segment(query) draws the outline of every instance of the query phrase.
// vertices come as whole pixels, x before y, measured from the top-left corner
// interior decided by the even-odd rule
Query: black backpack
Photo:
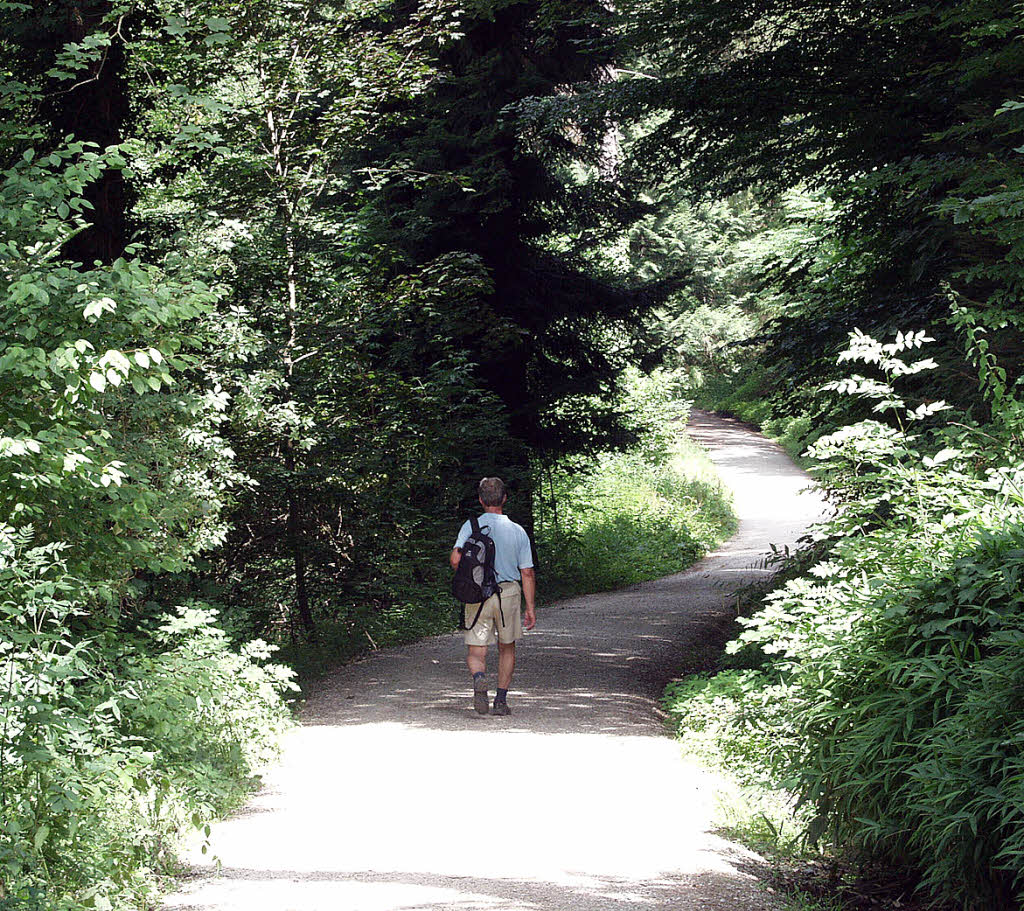
[[[462,555],[452,582],[452,593],[456,600],[464,604],[480,603],[474,622],[466,626],[464,612],[459,610],[460,629],[471,629],[479,618],[484,602],[501,591],[495,572],[495,542],[485,530],[490,526],[481,527],[476,516],[470,518],[471,531],[462,548]]]

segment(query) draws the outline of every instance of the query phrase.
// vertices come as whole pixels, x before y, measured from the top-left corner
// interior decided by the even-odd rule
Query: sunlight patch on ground
[[[721,864],[700,850],[712,809],[713,784],[704,770],[679,758],[678,746],[669,739],[592,734],[538,734],[529,732],[432,730],[387,723],[300,728],[291,735],[285,760],[246,811],[215,826],[210,857],[194,850],[189,860],[200,868],[219,860],[225,868],[324,876],[381,870],[505,879],[526,878],[565,883],[567,876],[613,876],[634,883],[657,877],[665,869],[689,874]]]
[[[605,911],[671,907],[675,911],[706,911],[701,896],[701,879],[664,875],[641,883],[609,877],[567,876],[558,881],[526,880],[514,883],[484,878],[447,878],[399,873],[366,873],[349,876],[328,874],[271,876],[259,871],[230,870],[224,878],[197,883],[193,889],[179,894],[166,907],[182,911],[212,907],[244,908],[248,911],[547,911],[577,909],[584,911]],[[734,911],[743,911],[751,906],[743,900],[744,876],[737,883],[718,873],[706,872],[703,879],[711,879],[727,901],[732,892]]]

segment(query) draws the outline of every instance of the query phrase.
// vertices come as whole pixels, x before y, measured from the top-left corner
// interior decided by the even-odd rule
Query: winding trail
[[[717,552],[686,572],[621,591],[567,600],[539,611],[538,628],[522,642],[507,718],[474,714],[461,643],[451,635],[383,651],[343,668],[311,696],[277,766],[251,804],[214,828],[211,853],[223,864],[218,870],[198,851],[190,859],[194,873],[165,904],[166,908],[217,911],[622,911],[771,911],[777,905],[756,880],[757,856],[708,832],[717,779],[681,758],[679,747],[666,733],[656,704],[665,683],[686,666],[730,607],[732,590],[765,574],[763,556],[771,544],[792,544],[821,511],[821,501],[805,488],[809,480],[778,447],[736,422],[697,412],[687,431],[709,450],[724,481],[734,492],[740,531]]]

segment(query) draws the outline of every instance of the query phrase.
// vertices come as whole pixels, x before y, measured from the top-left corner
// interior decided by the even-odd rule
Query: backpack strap
[[[481,530],[478,519],[475,515],[470,516],[471,529],[471,533],[475,536],[480,536]]]

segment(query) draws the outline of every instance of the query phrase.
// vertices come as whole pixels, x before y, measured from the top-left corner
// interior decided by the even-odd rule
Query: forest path
[[[734,492],[740,530],[728,543],[688,571],[621,591],[566,600],[538,611],[538,627],[521,644],[508,717],[478,716],[472,709],[463,646],[451,635],[378,652],[343,668],[309,696],[298,728],[288,736],[283,759],[248,806],[214,828],[211,848],[221,867],[197,852],[189,858],[196,874],[166,901],[165,908],[220,911],[598,911],[669,908],[673,911],[770,911],[777,903],[754,880],[757,856],[708,832],[716,777],[681,759],[679,745],[666,733],[657,703],[664,686],[701,648],[704,631],[731,608],[731,591],[765,574],[762,558],[770,544],[791,544],[822,509],[819,496],[805,489],[808,479],[778,447],[736,422],[697,412],[687,431],[708,449],[724,481]],[[489,668],[493,696],[495,655]]]

